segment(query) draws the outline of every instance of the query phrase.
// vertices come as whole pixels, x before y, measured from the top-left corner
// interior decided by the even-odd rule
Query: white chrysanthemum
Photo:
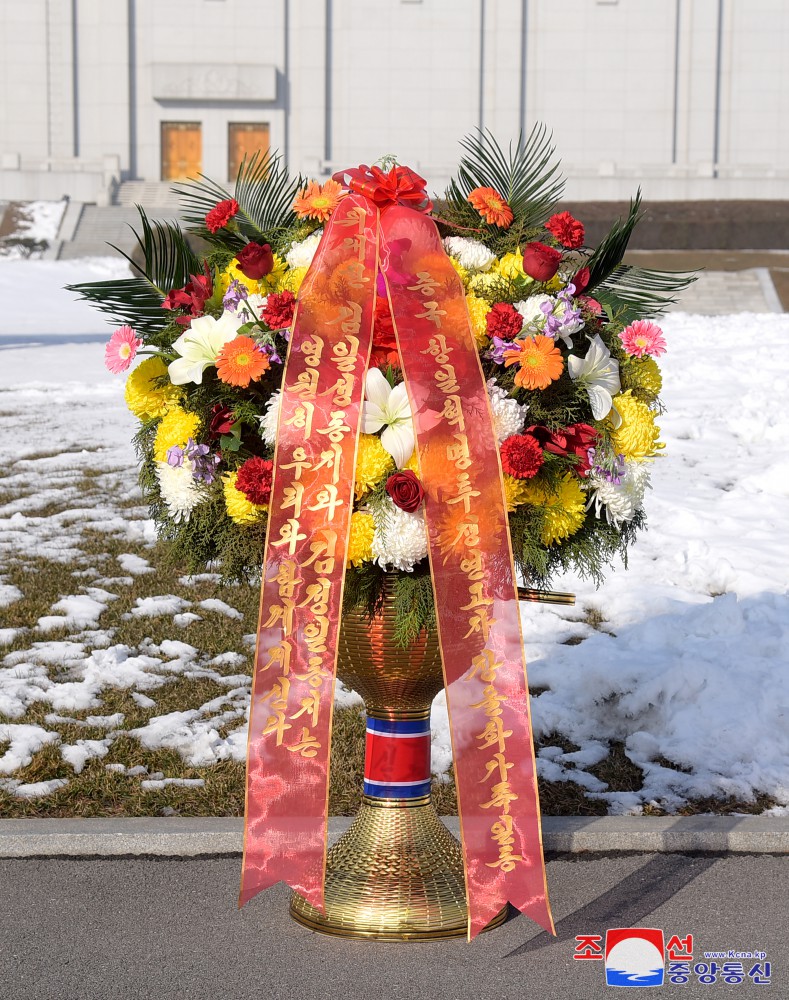
[[[525,424],[525,417],[528,410],[528,405],[522,405],[508,395],[507,391],[497,385],[494,379],[490,379],[487,383],[495,429],[499,444],[511,436],[522,432]]]
[[[235,313],[245,322],[249,322],[255,320],[260,320],[267,303],[268,296],[255,293],[251,293],[248,298],[240,303]]]
[[[561,300],[545,294],[533,295],[526,300],[514,303],[514,308],[523,316],[524,322],[521,334],[533,335],[538,334],[544,330],[548,314],[562,320],[567,311],[567,303]],[[572,310],[572,315],[556,329],[554,335],[563,339],[568,347],[573,348],[571,336],[583,328],[584,322],[576,310]],[[546,312],[543,307],[546,303],[550,304],[551,309]]]
[[[426,527],[422,512],[408,513],[399,508],[387,496],[384,511],[373,512],[375,528],[372,543],[372,557],[383,569],[395,569],[407,572],[411,572],[416,564],[427,556],[428,546]]]
[[[323,229],[318,229],[304,240],[300,242],[293,242],[290,249],[284,258],[291,269],[302,268],[308,268],[311,264],[316,252],[323,233]]]
[[[473,239],[461,237],[446,237],[443,242],[448,253],[456,258],[462,267],[469,271],[488,271],[496,259],[495,255],[481,242]]]
[[[275,445],[278,434],[278,428],[279,410],[281,391],[277,390],[272,395],[266,407],[264,414],[258,418],[260,424],[261,436],[265,444],[272,448]]]
[[[552,297],[547,294],[539,294],[528,297],[530,298],[516,302],[512,306],[522,315],[524,322],[524,330],[528,330],[532,332],[539,332],[544,326],[546,317],[541,307],[545,303],[553,303]]]
[[[193,478],[192,465],[189,459],[184,457],[182,466],[171,466],[166,462],[156,462],[156,473],[162,498],[166,505],[171,516],[175,522],[188,521],[192,510],[206,498],[206,492],[203,486]]]
[[[603,475],[590,471],[587,482],[590,493],[586,509],[594,505],[596,517],[600,517],[604,508],[607,522],[617,528],[624,522],[630,521],[641,507],[646,489],[650,487],[650,473],[647,465],[639,462],[627,463],[625,472],[619,484],[609,482]]]

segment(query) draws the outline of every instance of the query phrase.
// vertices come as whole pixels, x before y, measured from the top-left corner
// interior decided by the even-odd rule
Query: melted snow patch
[[[118,556],[117,560],[123,570],[127,573],[134,575],[141,575],[154,572],[154,569],[147,560],[135,554],[127,553]]]
[[[175,595],[161,595],[136,599],[136,605],[131,611],[131,615],[139,617],[154,617],[179,614],[191,606],[191,602]]]
[[[232,619],[242,620],[244,616],[241,612],[221,600],[213,598],[209,598],[198,602],[197,606],[207,611],[212,611],[226,616]]]
[[[57,733],[48,732],[39,726],[26,724],[1,724],[0,729],[0,744],[9,743],[10,745],[0,759],[0,774],[10,774],[19,769],[27,766],[31,763],[34,754],[47,744],[59,742],[60,738]]]
[[[39,618],[36,627],[38,631],[47,632],[62,628],[83,629],[98,625],[99,618],[110,602],[117,599],[116,595],[100,588],[92,587],[85,589],[85,594],[65,596],[52,606],[51,611],[60,613]]]

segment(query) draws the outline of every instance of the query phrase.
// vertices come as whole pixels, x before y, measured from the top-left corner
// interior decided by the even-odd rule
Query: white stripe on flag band
[[[367,728],[365,733],[383,738],[422,738],[430,736],[430,730],[426,730],[422,732],[410,733],[396,733],[382,732],[378,730]]]
[[[382,781],[366,778],[363,780],[368,784],[389,787],[411,787],[430,783],[431,778],[426,778],[414,781]]]

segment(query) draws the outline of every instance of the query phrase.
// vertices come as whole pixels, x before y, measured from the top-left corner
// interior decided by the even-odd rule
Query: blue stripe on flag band
[[[372,797],[385,798],[415,798],[428,795],[431,789],[431,780],[415,782],[391,783],[380,783],[364,779],[364,794]]]
[[[430,719],[404,720],[378,719],[367,716],[367,732],[377,735],[388,736],[418,736],[430,734]]]

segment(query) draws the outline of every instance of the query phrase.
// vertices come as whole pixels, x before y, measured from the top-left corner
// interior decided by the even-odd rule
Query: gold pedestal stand
[[[467,934],[467,910],[462,849],[438,817],[428,793],[413,799],[366,796],[353,824],[328,853],[325,886],[325,915],[295,894],[291,900],[292,918],[316,931],[339,936],[404,941],[459,936]],[[337,676],[363,696],[370,718],[385,720],[428,720],[431,702],[444,684],[436,630],[424,633],[406,650],[394,644],[393,581],[387,577],[383,608],[372,621],[357,615],[346,615],[341,627]],[[506,906],[488,927],[494,927],[506,920]]]

